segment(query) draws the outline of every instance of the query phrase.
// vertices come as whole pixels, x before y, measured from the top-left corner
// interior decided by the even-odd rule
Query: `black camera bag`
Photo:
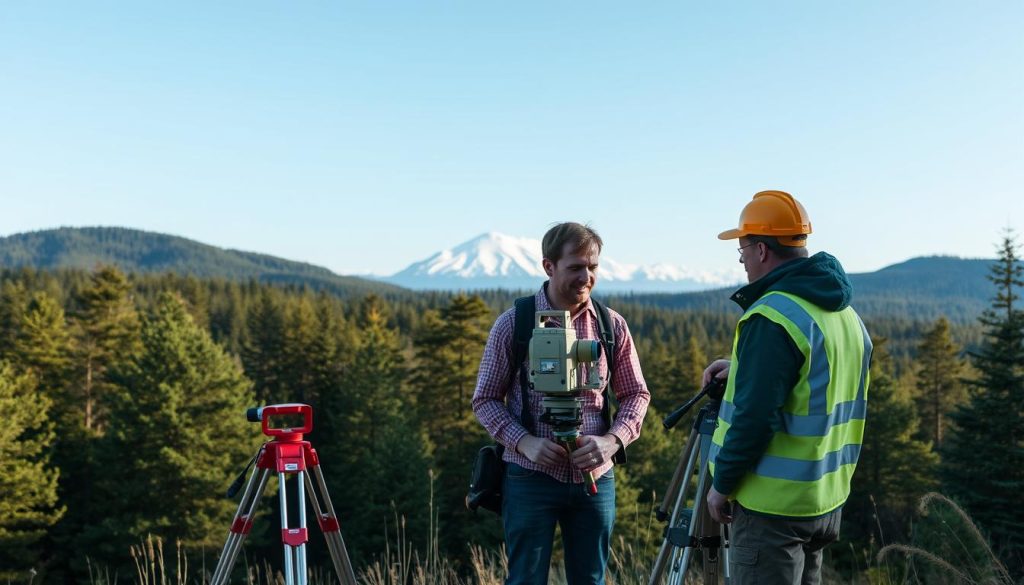
[[[466,497],[466,504],[467,508],[474,511],[480,507],[500,515],[502,506],[502,487],[505,464],[503,460],[504,446],[497,444],[482,447],[479,451],[475,460],[469,491]]]

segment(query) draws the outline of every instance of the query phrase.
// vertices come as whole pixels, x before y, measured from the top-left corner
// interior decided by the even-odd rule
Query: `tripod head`
[[[249,408],[246,413],[247,421],[252,422],[261,422],[262,433],[269,437],[276,437],[280,440],[301,440],[303,435],[311,431],[313,427],[312,420],[312,406],[305,404],[291,403]],[[276,417],[283,417],[286,416],[301,416],[302,423],[300,427],[277,427],[271,426],[271,421]]]
[[[683,405],[668,415],[663,420],[663,427],[667,430],[672,429],[687,412],[702,398],[706,395],[710,397],[712,401],[720,401],[724,395],[726,380],[715,377],[712,377],[710,381],[704,386],[700,392]]]

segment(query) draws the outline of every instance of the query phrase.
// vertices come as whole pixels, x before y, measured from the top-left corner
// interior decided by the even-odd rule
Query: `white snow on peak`
[[[490,232],[479,236],[450,249],[443,250],[424,260],[413,264],[393,276],[406,275],[431,276],[436,275],[455,276],[464,278],[512,276],[530,276],[543,277],[544,273],[541,264],[541,248],[540,241],[527,238],[519,238],[495,232]]]
[[[541,241],[537,239],[512,236],[497,232],[487,232],[452,248],[440,251],[385,279],[400,285],[418,289],[443,288],[479,289],[484,288],[518,288],[534,286],[546,278],[542,265]],[[603,255],[598,274],[603,289],[630,290],[648,290],[671,291],[697,290],[732,285],[742,281],[742,270],[701,271],[664,263],[643,266],[618,262]]]

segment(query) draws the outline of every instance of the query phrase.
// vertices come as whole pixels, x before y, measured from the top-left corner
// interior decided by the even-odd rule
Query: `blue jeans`
[[[585,484],[563,483],[542,472],[529,470],[508,462],[504,478],[502,514],[509,565],[509,574],[505,585],[547,585],[556,522],[561,528],[565,557],[567,585],[603,585],[615,512],[614,470],[610,470],[597,481],[598,494],[590,496],[585,493]]]

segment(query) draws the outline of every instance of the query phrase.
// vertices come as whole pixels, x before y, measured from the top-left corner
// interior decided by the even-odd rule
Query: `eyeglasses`
[[[743,250],[748,247],[753,246],[757,244],[757,242],[752,242],[748,244],[737,248],[737,252],[742,255]]]

